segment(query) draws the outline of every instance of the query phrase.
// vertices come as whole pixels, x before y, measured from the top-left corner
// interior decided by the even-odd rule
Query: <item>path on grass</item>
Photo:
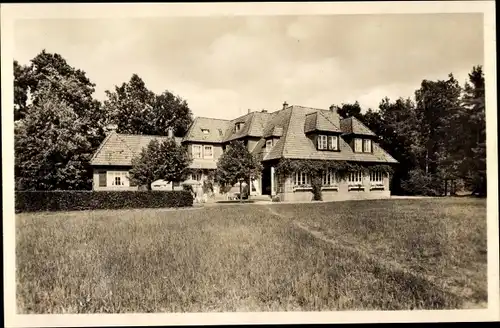
[[[451,285],[443,286],[439,281],[439,277],[426,274],[418,273],[412,270],[398,262],[393,260],[388,260],[374,254],[367,249],[363,249],[360,245],[355,246],[349,246],[348,243],[340,239],[332,239],[320,231],[309,227],[301,222],[294,219],[293,217],[280,213],[270,206],[265,206],[272,215],[284,218],[291,219],[291,223],[296,227],[318,239],[335,247],[356,254],[360,257],[372,263],[373,263],[385,270],[401,272],[419,279],[425,280],[431,284],[461,299],[470,299],[474,292],[470,289],[464,289],[463,287],[449,286]],[[487,302],[477,302],[465,301],[463,305],[464,308],[487,308]]]

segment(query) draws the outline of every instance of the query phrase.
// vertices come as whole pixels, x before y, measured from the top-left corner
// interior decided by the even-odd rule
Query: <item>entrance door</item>
[[[268,167],[264,167],[262,174],[262,195],[271,195],[271,168],[267,166]]]

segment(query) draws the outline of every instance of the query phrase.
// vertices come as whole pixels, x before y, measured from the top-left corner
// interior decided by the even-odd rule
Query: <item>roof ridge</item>
[[[121,142],[122,143],[128,148],[131,153],[135,153],[134,152],[124,140],[117,134],[117,137]]]
[[[214,120],[217,120],[229,122],[232,120],[224,119],[217,118],[202,116],[196,116],[194,120],[193,121],[199,118],[202,118]]]
[[[168,138],[169,136],[158,135],[144,134],[138,134],[122,133],[115,133],[119,136],[138,136],[155,137],[163,137]],[[175,137],[178,138],[180,137]]]
[[[337,125],[336,127],[336,124],[329,119],[325,114],[320,111],[319,110],[320,115],[321,115],[336,128],[336,129],[341,130]]]
[[[356,120],[358,122],[365,128],[371,132],[375,134],[372,130],[365,125],[362,121],[353,116],[351,117]]]

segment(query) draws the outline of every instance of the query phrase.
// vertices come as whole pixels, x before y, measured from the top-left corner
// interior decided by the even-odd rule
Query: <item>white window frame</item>
[[[374,171],[370,172],[370,182],[374,184],[382,184],[384,180],[385,176],[385,173],[383,172],[377,171]]]
[[[363,139],[363,152],[367,153],[371,153],[372,151],[372,140],[370,139]]]
[[[338,136],[328,136],[329,141],[329,145],[331,145],[330,150],[337,151],[339,147],[339,141]]]
[[[348,175],[348,180],[349,184],[362,184],[364,175],[362,171],[358,171],[354,172],[350,172]]]
[[[235,124],[235,131],[237,132],[241,130],[243,128],[244,124],[243,122],[239,122]]]
[[[293,181],[293,185],[296,186],[309,186],[310,184],[310,179],[308,174],[303,172],[296,172],[293,177],[294,177]]]
[[[325,186],[336,186],[337,184],[336,172],[332,169],[330,169],[328,170],[323,172],[322,181],[322,185]]]
[[[363,139],[359,138],[355,138],[354,141],[354,151],[357,152],[362,152],[363,150]]]
[[[129,172],[127,171],[107,171],[107,187],[125,188],[130,186],[129,176]],[[119,181],[119,184],[117,184],[117,181]]]
[[[203,158],[207,158],[208,159],[213,158],[214,153],[213,155],[214,150],[212,145],[204,145],[203,148]],[[207,153],[206,151],[208,147],[210,150],[210,156],[205,153]]]
[[[191,179],[194,180],[199,181],[201,182],[203,178],[203,174],[200,172],[195,172],[197,173],[192,173],[190,176]]]
[[[327,150],[328,148],[328,139],[326,135],[318,135],[318,145],[317,145],[319,150]]]
[[[203,150],[201,145],[192,145],[192,156],[194,159],[198,159],[202,158],[203,155],[202,150]],[[199,148],[197,149],[199,149],[199,156],[194,155],[196,154],[195,149]]]

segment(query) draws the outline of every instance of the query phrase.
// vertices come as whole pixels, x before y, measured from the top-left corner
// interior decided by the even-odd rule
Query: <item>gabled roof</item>
[[[356,118],[354,117],[350,117],[341,120],[340,123],[341,128],[343,133],[348,134],[366,135],[369,136],[375,136],[377,135],[373,132],[360,121]]]
[[[235,119],[230,121],[224,140],[227,142],[244,137],[262,137],[264,128],[273,114],[272,113],[262,112],[251,112]],[[235,130],[236,123],[244,123],[243,127],[238,131]]]
[[[141,150],[149,144],[149,142],[155,139],[161,141],[170,138],[165,136],[139,135],[119,134],[115,132],[111,132],[104,140],[94,154],[90,161],[90,165],[107,165],[126,166],[130,166],[132,158],[140,154]],[[176,143],[180,144],[182,139],[176,137],[175,139]]]
[[[318,109],[318,110],[307,114],[305,118],[304,128],[304,132],[307,133],[315,131],[320,132],[343,132],[340,128],[340,117],[336,111]]]
[[[276,113],[276,115],[269,123],[266,127],[264,134],[276,126],[283,126],[283,135],[268,153],[264,153],[264,138],[259,142],[254,149],[255,155],[265,161],[279,158],[302,159],[337,160],[375,162],[398,163],[395,159],[381,148],[376,142],[373,142],[373,153],[355,153],[349,145],[341,137],[339,141],[340,147],[340,152],[324,151],[317,150],[313,138],[308,137],[305,132],[306,127],[314,120],[310,118],[315,116],[318,118],[328,111],[326,110],[293,105]],[[307,124],[305,120],[310,120]]]
[[[202,142],[219,143],[223,142],[225,134],[228,128],[230,121],[221,119],[208,118],[204,117],[198,117],[194,119],[194,120],[188,131],[182,141],[198,142]],[[208,130],[208,133],[204,133],[203,129],[204,130]]]

